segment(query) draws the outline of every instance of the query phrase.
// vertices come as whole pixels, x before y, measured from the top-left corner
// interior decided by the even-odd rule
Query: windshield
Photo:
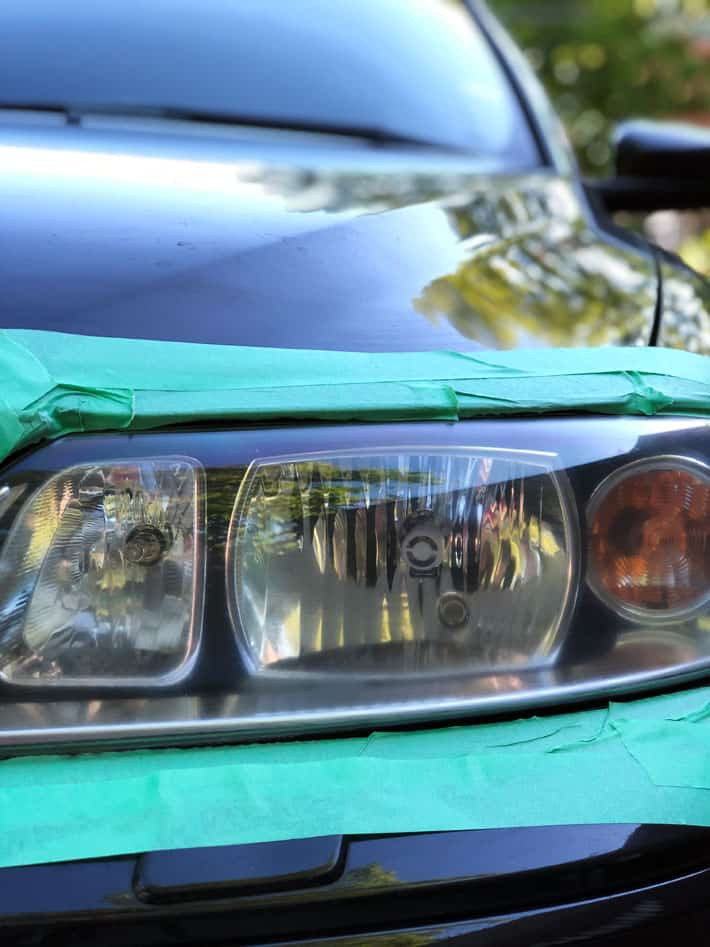
[[[342,132],[363,130],[383,139],[419,140],[488,157],[505,157],[515,167],[538,164],[539,157],[519,105],[496,58],[460,0],[0,0],[0,107],[143,111],[162,109],[174,116]]]

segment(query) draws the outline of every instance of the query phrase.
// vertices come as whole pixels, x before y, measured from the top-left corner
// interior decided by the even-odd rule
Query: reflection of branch
[[[374,212],[398,208],[440,199],[452,193],[469,189],[475,181],[470,174],[454,173],[445,174],[414,172],[398,169],[396,175],[389,173],[346,172],[285,167],[260,167],[252,178],[266,189],[279,196],[285,197],[290,210],[304,212],[323,212],[334,213],[357,209]]]
[[[399,882],[396,873],[390,870],[385,869],[381,864],[374,862],[371,864],[350,870],[344,875],[342,883],[346,885],[361,888],[368,888],[386,886],[394,886]]]
[[[426,947],[438,939],[438,931],[429,928],[425,933],[409,932],[396,932],[389,934],[378,933],[377,938],[377,947]],[[340,947],[361,947],[365,941],[362,935],[351,937],[338,938],[337,942]]]
[[[616,247],[613,251],[587,233],[581,222],[562,215],[543,218],[544,226],[540,226],[540,207],[531,207],[531,193],[522,191],[514,202],[506,192],[483,201],[480,194],[465,206],[449,210],[452,225],[462,237],[492,230],[501,234],[501,239],[473,246],[469,257],[451,274],[432,280],[413,303],[416,309],[429,318],[443,316],[463,335],[496,347],[512,347],[530,339],[542,344],[563,345],[636,344],[645,340],[649,315],[653,306],[653,285],[640,260]]]
[[[663,294],[664,302],[664,314],[659,341],[660,345],[683,349],[705,355],[710,354],[710,282],[689,272],[683,273],[682,277],[667,264],[664,268]]]
[[[560,345],[645,344],[655,305],[655,278],[644,258],[597,239],[582,217],[579,204],[568,181],[550,176],[529,174],[512,177],[453,172],[381,173],[283,168],[258,168],[258,181],[286,200],[289,207],[299,210],[373,212],[437,200],[453,232],[460,262],[454,271],[431,280],[413,300],[413,308],[432,322],[445,318],[458,334],[492,348],[537,344]]]

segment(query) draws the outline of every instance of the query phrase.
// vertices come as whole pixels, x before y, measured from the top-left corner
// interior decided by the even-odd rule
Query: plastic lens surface
[[[184,458],[160,458],[73,467],[52,477],[23,507],[3,547],[0,562],[0,675],[19,684],[108,684],[172,682],[186,669],[196,648],[201,614],[201,566],[199,498],[199,465]]]
[[[380,454],[338,454],[260,461],[251,466],[236,504],[231,531],[230,594],[249,658],[256,670],[329,671],[375,674],[421,673],[468,669],[492,670],[541,666],[553,660],[560,644],[572,588],[576,555],[572,525],[561,486],[544,455],[469,450],[457,452],[396,452]]]
[[[154,433],[71,435],[16,457],[0,475],[0,747],[87,746],[107,739],[140,745],[258,740],[497,714],[522,715],[580,700],[602,701],[705,679],[710,668],[710,632],[708,495],[710,420],[688,418],[557,417],[429,423],[181,429]]]
[[[677,458],[661,458],[647,462],[630,464],[601,485],[590,505],[590,582],[601,597],[623,614],[636,619],[675,621],[703,607],[710,599],[710,473],[700,465]]]

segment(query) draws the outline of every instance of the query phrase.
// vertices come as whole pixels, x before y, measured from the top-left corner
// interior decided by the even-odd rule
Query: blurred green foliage
[[[632,116],[685,118],[710,123],[710,0],[490,0],[491,6],[516,39],[536,69],[565,124],[584,171],[608,171],[611,157],[609,142],[611,128],[618,120]]]
[[[528,56],[564,122],[584,173],[607,174],[612,171],[612,127],[623,118],[642,117],[683,120],[710,125],[710,0],[488,0],[491,6]],[[678,253],[696,270],[710,274],[710,217],[707,213],[653,216],[640,225],[652,240]],[[631,218],[622,224],[636,226]]]
[[[677,117],[710,123],[710,0],[490,0],[491,6],[522,47],[541,78],[567,128],[583,170],[597,173],[609,171],[611,156],[609,144],[611,128],[618,120],[628,117]]]

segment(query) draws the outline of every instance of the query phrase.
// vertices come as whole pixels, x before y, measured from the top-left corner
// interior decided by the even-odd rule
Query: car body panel
[[[673,924],[676,935],[696,933],[707,906],[709,829],[618,824],[341,838],[339,858],[327,873],[307,880],[294,879],[289,887],[270,885],[265,877],[259,889],[242,886],[243,859],[238,848],[198,849],[96,860],[0,870],[0,934],[3,944],[232,944],[282,943],[359,945],[372,943],[390,947],[419,947],[440,942],[475,946],[512,944],[592,943],[596,945],[627,944]],[[255,845],[262,852],[248,856],[279,873],[287,846],[289,867],[297,866],[302,848],[306,864],[312,864],[313,845],[303,840]],[[162,878],[171,888],[146,890],[140,885],[149,872],[154,884]],[[180,889],[173,887],[179,878],[189,883]]]
[[[653,329],[657,284],[653,256],[598,230],[572,182],[550,171],[495,174],[493,164],[335,142],[324,136],[268,135],[247,132],[188,134],[185,125],[94,119],[95,127],[61,126],[50,116],[48,125],[5,122],[0,127],[0,186],[4,193],[0,235],[0,277],[4,288],[0,313],[3,326],[48,329],[98,335],[249,345],[370,351],[495,348],[647,343]]]

